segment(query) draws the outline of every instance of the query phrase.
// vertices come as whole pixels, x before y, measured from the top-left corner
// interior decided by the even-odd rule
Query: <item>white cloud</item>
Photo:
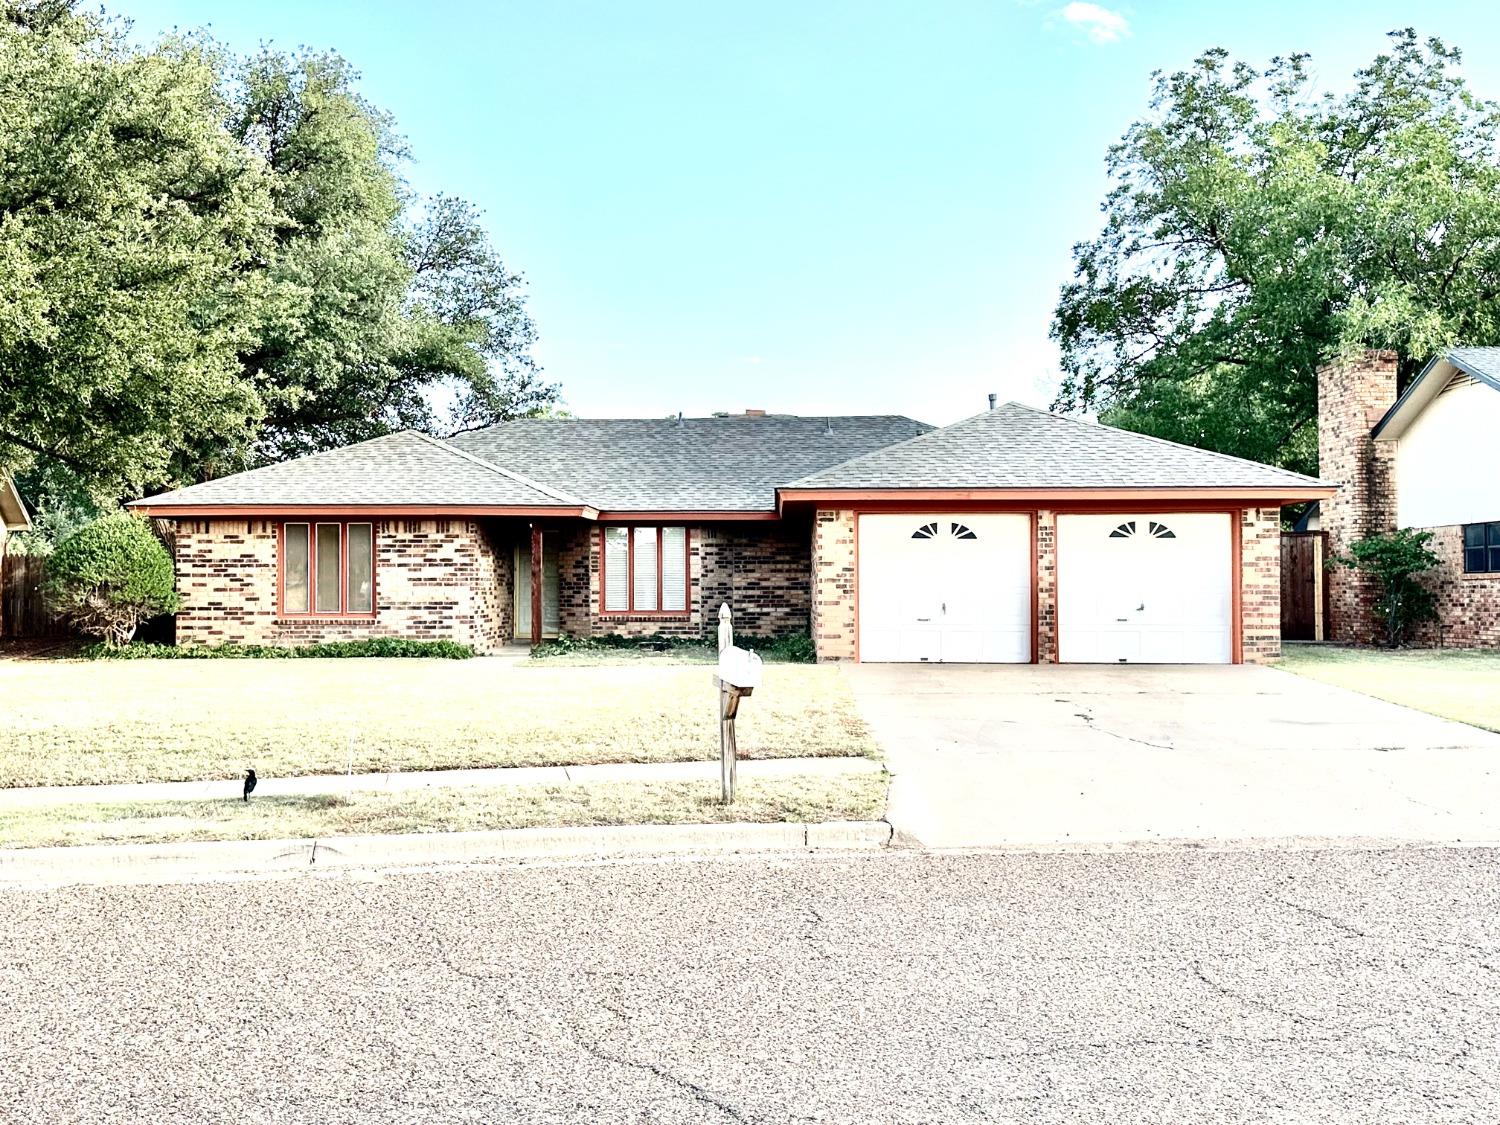
[[[1057,14],[1066,22],[1084,32],[1090,41],[1101,44],[1115,43],[1130,35],[1129,21],[1122,13],[1093,3],[1075,0],[1062,8]]]

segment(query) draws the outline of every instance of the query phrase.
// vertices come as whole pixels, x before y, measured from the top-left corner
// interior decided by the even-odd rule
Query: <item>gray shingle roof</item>
[[[1224,488],[1309,487],[1323,482],[1285,470],[1144,435],[1052,414],[1010,402],[999,408],[798,479],[787,487],[815,489],[983,489]]]
[[[520,419],[453,437],[451,445],[584,497],[592,506],[609,511],[767,511],[776,509],[776,488],[802,476],[927,432],[931,427],[903,416],[837,416],[829,418],[784,415],[734,416],[720,418],[658,419]]]
[[[369,505],[512,506],[574,508],[584,503],[553,487],[528,480],[511,471],[485,463],[442,442],[413,431],[402,431],[348,446],[220,478],[135,502],[138,506],[151,508],[194,505]]]
[[[1500,389],[1500,347],[1465,347],[1451,349],[1445,356],[1453,364],[1483,382],[1496,389]]]

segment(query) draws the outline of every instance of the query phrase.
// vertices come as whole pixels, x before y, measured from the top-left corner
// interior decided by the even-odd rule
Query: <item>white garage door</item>
[[[1027,663],[1031,658],[1031,524],[1027,515],[964,514],[890,515],[860,515],[858,591],[860,659],[871,662]]]
[[[1231,526],[1228,514],[1100,515],[1059,515],[1057,525],[1059,659],[1075,663],[1228,663],[1232,659]]]

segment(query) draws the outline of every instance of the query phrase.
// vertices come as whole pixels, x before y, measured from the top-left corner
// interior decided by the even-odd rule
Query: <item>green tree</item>
[[[1408,30],[1391,33],[1389,50],[1357,73],[1351,91],[1316,97],[1306,54],[1277,58],[1261,71],[1211,49],[1186,70],[1156,76],[1150,116],[1132,125],[1107,157],[1114,184],[1104,203],[1104,231],[1074,248],[1075,278],[1062,290],[1051,333],[1062,350],[1064,379],[1056,404],[1061,410],[1098,409],[1111,424],[1307,471],[1316,469],[1316,370],[1321,363],[1369,345],[1397,351],[1405,378],[1444,345],[1500,342],[1500,170],[1496,105],[1473,97],[1459,73],[1460,52]]]
[[[182,448],[234,448],[250,442],[262,409],[254,387],[246,382],[238,356],[252,338],[261,285],[253,267],[269,235],[273,207],[263,169],[218,125],[227,109],[220,95],[217,57],[204,47],[175,39],[145,50],[126,47],[118,28],[63,4],[0,1],[0,291],[0,462],[16,467],[37,459],[65,469],[104,494],[118,496],[169,479]]]
[[[120,511],[99,518],[64,538],[48,560],[47,596],[58,609],[83,632],[103,639],[112,646],[128,643],[143,620],[179,609],[171,557],[145,520]]]
[[[558,397],[529,358],[534,335],[519,276],[505,269],[472,206],[452,196],[415,200],[399,176],[407,152],[390,119],[355,93],[355,75],[338,55],[264,52],[242,61],[203,37],[170,37],[146,48],[129,44],[120,26],[64,0],[0,0],[0,402],[0,463],[56,480],[59,495],[82,490],[100,504],[411,426],[441,433],[544,409]]]
[[[354,92],[354,74],[344,60],[333,54],[290,55],[265,49],[239,67],[230,132],[267,164],[278,215],[266,269],[268,283],[256,339],[242,356],[248,378],[262,391],[267,411],[259,437],[260,458],[276,460],[412,426],[437,432],[484,424],[544,407],[556,398],[556,389],[541,382],[528,354],[535,332],[523,304],[520,278],[506,269],[490,244],[474,207],[445,195],[417,207],[398,174],[407,152],[390,119]],[[433,405],[439,388],[453,404],[446,413]]]
[[[1432,591],[1420,581],[1420,577],[1438,566],[1441,560],[1430,548],[1434,533],[1409,529],[1362,538],[1351,543],[1347,555],[1333,560],[1334,565],[1355,568],[1372,576],[1381,590],[1376,604],[1385,630],[1388,645],[1393,648],[1403,645],[1416,625],[1437,619],[1436,600]]]

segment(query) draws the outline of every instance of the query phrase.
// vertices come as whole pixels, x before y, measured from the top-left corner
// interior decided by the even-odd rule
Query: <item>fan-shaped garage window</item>
[[[929,539],[933,538],[937,535],[938,525],[934,521],[921,526],[913,532],[911,538],[916,539]]]
[[[1175,533],[1165,525],[1156,521],[1151,521],[1149,525],[1149,532],[1152,537],[1160,539],[1167,539],[1176,538]]]
[[[955,522],[950,525],[952,534],[954,538],[965,540],[975,540],[978,538],[974,531],[965,525]]]
[[[1136,532],[1136,521],[1129,521],[1119,525],[1110,532],[1109,538],[1126,538],[1133,537]]]

